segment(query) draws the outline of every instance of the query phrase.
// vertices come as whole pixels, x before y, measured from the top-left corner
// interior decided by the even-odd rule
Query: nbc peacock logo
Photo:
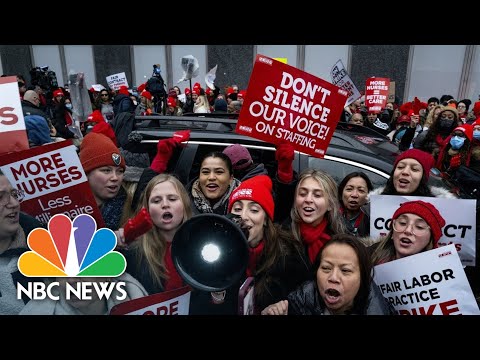
[[[48,225],[48,231],[41,228],[36,228],[28,236],[27,241],[28,247],[32,250],[22,254],[18,260],[18,267],[21,273],[28,277],[117,277],[123,274],[126,268],[126,259],[121,253],[113,251],[117,244],[116,234],[111,230],[106,228],[97,229],[97,225],[93,217],[87,214],[82,214],[74,218],[73,223],[70,218],[63,214],[57,214],[50,219]]]

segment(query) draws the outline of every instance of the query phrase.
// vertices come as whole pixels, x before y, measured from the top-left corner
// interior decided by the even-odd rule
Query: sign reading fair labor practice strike
[[[379,113],[386,106],[389,94],[390,79],[386,78],[371,77],[367,79],[365,87],[365,106],[367,106],[369,112]]]
[[[399,315],[480,315],[479,309],[454,245],[447,246],[438,248],[375,266],[374,273],[374,281],[379,287],[383,295],[393,306]]]
[[[428,197],[389,195],[372,195],[370,198],[371,205],[370,226],[370,236],[374,238],[387,235],[391,228],[391,218],[400,205],[402,203],[415,200],[421,200],[429,203],[435,206],[445,220],[446,224],[442,230],[443,234],[438,243],[439,246],[454,244],[458,252],[463,265],[468,266],[475,266],[476,250],[476,200],[470,199],[449,199],[432,197]]]
[[[191,290],[190,286],[184,286],[184,287],[170,291],[159,293],[144,297],[139,298],[124,302],[113,307],[110,312],[110,315],[188,315]]]
[[[13,152],[24,150],[29,148],[27,133],[19,95],[19,90],[16,76],[0,77],[0,154],[4,153]]]
[[[340,118],[347,96],[347,92],[339,87],[296,68],[262,55],[257,55],[245,99],[240,112],[236,128],[237,133],[249,136],[275,144],[286,143],[291,143],[295,150],[303,152],[319,158],[323,157]]]
[[[72,220],[79,214],[89,214],[96,220],[98,228],[103,227],[104,223],[75,148],[71,140],[67,140],[33,148],[20,152],[7,154],[0,157],[0,168],[14,188],[22,191],[24,196],[21,200],[20,209],[34,217],[41,222],[47,224],[50,218],[57,214],[65,214]]]

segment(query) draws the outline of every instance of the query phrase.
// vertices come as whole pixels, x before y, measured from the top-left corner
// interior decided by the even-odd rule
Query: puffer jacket
[[[288,301],[288,315],[325,315],[327,314],[325,305],[321,298],[315,281],[311,280],[304,283],[287,297]],[[369,300],[365,315],[395,315],[396,313],[393,307],[383,296],[377,285],[372,280],[370,287],[370,291]],[[354,316],[359,314],[350,314]]]

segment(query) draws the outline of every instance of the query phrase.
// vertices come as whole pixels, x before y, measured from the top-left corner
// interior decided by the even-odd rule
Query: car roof
[[[172,136],[174,131],[190,129],[191,131],[190,139],[194,141],[208,139],[209,141],[228,142],[236,143],[240,142],[245,145],[263,145],[272,147],[272,144],[247,136],[235,133],[238,114],[230,114],[231,118],[225,118],[225,114],[195,114],[196,116],[188,115],[180,116],[166,116],[162,115],[154,116],[136,116],[136,131],[142,134],[145,140],[155,140]],[[361,126],[339,122],[331,139],[329,146],[342,147],[367,154],[373,155],[393,164],[395,158],[399,152],[398,147],[394,144],[385,136],[371,129]]]

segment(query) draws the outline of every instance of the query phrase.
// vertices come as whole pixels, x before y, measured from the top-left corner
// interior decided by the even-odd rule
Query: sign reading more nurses
[[[21,105],[18,84],[17,80],[15,76],[9,76],[0,78],[0,154],[19,151],[28,149],[29,145],[24,118]]]
[[[249,136],[275,144],[289,143],[297,150],[319,158],[323,158],[341,114],[347,97],[347,92],[339,87],[296,68],[262,55],[257,55],[244,102],[240,112],[236,128],[237,133]]]
[[[365,87],[365,104],[367,107],[369,112],[380,113],[382,109],[386,106],[389,94],[390,78],[382,78],[372,77],[367,79]]]
[[[21,203],[21,209],[41,222],[45,224],[56,214],[64,214],[72,220],[80,214],[87,214],[92,216],[99,227],[104,227],[104,222],[77,154],[76,149],[71,140],[67,140],[59,142],[36,147],[19,152],[0,156],[0,169],[8,179],[13,188],[20,190],[24,196],[20,199]]]

